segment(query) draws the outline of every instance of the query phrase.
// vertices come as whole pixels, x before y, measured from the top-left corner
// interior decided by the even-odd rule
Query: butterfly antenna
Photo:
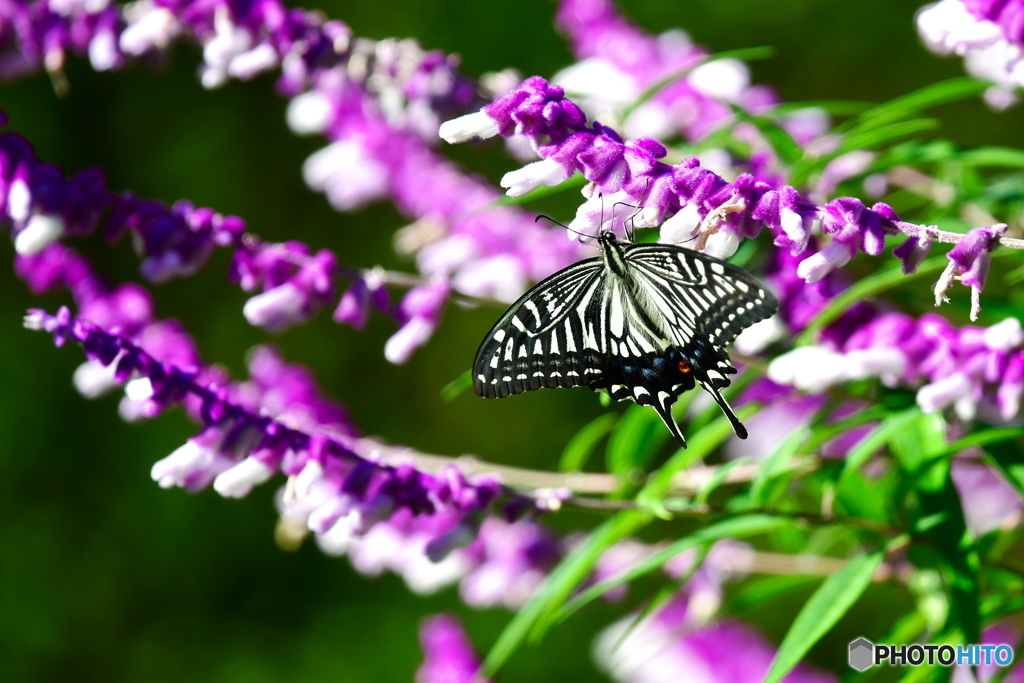
[[[591,237],[566,225],[545,214],[543,214],[536,216],[535,223],[536,223],[543,219],[550,221],[550,222],[563,228],[584,238],[588,238]]]

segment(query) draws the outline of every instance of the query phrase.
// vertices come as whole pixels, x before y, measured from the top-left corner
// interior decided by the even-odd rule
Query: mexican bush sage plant
[[[0,79],[50,78],[58,94],[74,97],[65,74],[72,60],[85,60],[97,71],[149,70],[180,46],[200,53],[199,82],[208,90],[272,73],[292,131],[326,140],[296,171],[340,213],[389,202],[403,224],[391,226],[395,252],[413,264],[406,271],[358,261],[326,244],[261,238],[245,219],[183,200],[170,205],[113,185],[98,168],[70,174],[40,157],[13,119],[0,136],[0,213],[13,245],[14,273],[48,304],[28,310],[23,324],[85,354],[73,384],[87,399],[119,391],[121,418],[141,422],[178,408],[196,423],[194,435],[151,466],[157,485],[241,499],[263,483],[277,486],[278,541],[292,548],[308,537],[368,577],[391,571],[419,595],[454,589],[467,608],[503,607],[515,613],[496,639],[468,634],[453,614],[422,622],[420,683],[492,681],[520,648],[599,600],[618,612],[594,639],[593,662],[613,680],[835,681],[848,674],[844,651],[811,651],[824,637],[851,631],[850,610],[897,593],[902,611],[853,626],[878,643],[1017,644],[1020,605],[1024,362],[1020,253],[1024,151],[993,146],[969,150],[921,133],[931,125],[919,115],[932,106],[980,96],[996,110],[1014,106],[1024,73],[1023,1],[946,0],[921,8],[915,20],[924,44],[937,53],[962,55],[970,77],[932,83],[887,103],[786,103],[769,87],[753,83],[744,60],[758,50],[712,55],[678,29],[651,36],[605,0],[559,0],[556,19],[576,61],[553,75],[464,74],[457,58],[406,39],[363,39],[342,22],[272,0],[0,1]],[[246,293],[239,320],[272,334],[323,316],[360,331],[381,321],[393,331],[380,352],[391,364],[417,363],[415,352],[467,307],[507,306],[548,276],[628,237],[675,255],[677,269],[740,265],[768,289],[749,304],[778,301],[736,339],[729,352],[739,371],[730,385],[702,379],[732,416],[695,389],[658,404],[688,437],[681,449],[653,410],[607,408],[573,437],[547,470],[432,453],[363,432],[349,410],[318,387],[313,371],[264,343],[249,351],[244,380],[204,357],[184,324],[156,313],[167,284],[227,263],[226,283]],[[451,160],[455,144],[463,161],[500,138],[508,157],[499,188]],[[142,283],[112,281],[92,253],[130,243]],[[728,294],[713,284],[684,311],[687,339],[704,340],[717,333],[700,322]],[[564,351],[595,340],[607,313],[579,304],[581,324],[557,338]],[[443,389],[454,407],[471,400],[469,370]],[[566,225],[536,220],[540,205],[567,206]],[[802,605],[782,627],[763,616],[796,599]],[[685,350],[672,360],[681,376],[704,367]],[[563,305],[553,287],[519,311]],[[514,424],[479,425],[502,441],[517,438]],[[953,677],[993,676],[993,669],[962,666]],[[750,439],[736,439],[729,421],[743,420]],[[392,409],[401,413],[406,394],[395,390]]]

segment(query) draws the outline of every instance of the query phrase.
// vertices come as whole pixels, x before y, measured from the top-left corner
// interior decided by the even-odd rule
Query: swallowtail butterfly
[[[721,393],[736,372],[724,348],[745,328],[776,313],[779,305],[774,295],[744,270],[721,260],[674,245],[620,242],[609,230],[597,237],[602,256],[583,260],[548,277],[517,300],[494,325],[479,348],[473,366],[474,390],[484,398],[499,398],[541,388],[587,386],[596,391],[607,391],[615,401],[629,399],[654,408],[677,439],[686,443],[670,409],[681,394],[699,385],[719,403],[740,439],[748,434]]]

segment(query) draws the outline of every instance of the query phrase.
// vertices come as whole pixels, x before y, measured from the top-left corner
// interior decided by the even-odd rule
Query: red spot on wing
[[[678,368],[680,372],[685,374],[690,372],[691,368],[689,364],[686,360],[681,360],[678,364]]]

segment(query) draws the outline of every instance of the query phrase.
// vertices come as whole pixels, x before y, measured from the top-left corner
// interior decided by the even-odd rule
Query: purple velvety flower
[[[940,317],[928,314],[918,319],[899,313],[884,313],[857,325],[857,329],[838,343],[799,347],[772,360],[767,374],[773,381],[817,393],[836,383],[876,376],[889,386],[906,385],[917,388],[917,403],[926,414],[952,407],[961,419],[972,420],[979,416],[989,421],[1005,422],[1017,419],[1024,385],[1024,336],[1019,321],[1010,317],[988,328],[969,326],[958,329]]]
[[[245,272],[243,282],[262,281],[264,291],[248,300],[243,308],[243,313],[250,324],[272,330],[279,330],[308,318],[319,309],[332,303],[334,299],[335,255],[328,250],[323,250],[314,255],[309,255],[304,245],[291,243],[284,245],[271,245],[255,257],[250,253],[236,252],[235,273]]]
[[[876,256],[884,249],[886,235],[897,233],[895,224],[899,219],[891,207],[883,203],[876,204],[869,209],[855,198],[839,198],[820,208],[822,231],[834,235],[831,244],[801,263],[797,272],[808,282],[816,282],[831,270],[841,267],[860,251]]]
[[[239,243],[245,227],[240,218],[223,216],[208,208],[197,208],[187,202],[180,202],[171,207],[156,201],[138,199],[129,193],[118,195],[107,188],[103,174],[98,169],[87,169],[68,179],[59,169],[38,159],[28,142],[17,134],[6,132],[0,135],[0,209],[4,223],[9,224],[17,253],[24,258],[39,255],[49,245],[64,237],[90,235],[99,225],[101,217],[107,216],[103,235],[112,242],[127,233],[142,260],[139,272],[151,282],[164,282],[176,277],[189,276],[202,267],[215,247],[232,247]]]
[[[41,67],[57,69],[66,52],[90,55],[96,68],[118,68],[129,58],[163,52],[176,40],[191,40],[203,45],[202,82],[208,87],[280,66],[279,90],[292,98],[288,120],[298,132],[322,132],[332,144],[309,159],[305,173],[312,187],[324,190],[335,207],[347,210],[389,195],[417,223],[402,233],[405,253],[425,252],[418,260],[425,275],[453,278],[455,288],[467,294],[512,302],[529,284],[578,259],[580,246],[566,243],[517,208],[490,206],[498,194],[479,180],[468,177],[428,149],[435,141],[439,118],[452,115],[476,100],[476,84],[457,73],[457,58],[422,50],[414,41],[371,41],[354,37],[346,26],[303,10],[288,10],[275,0],[239,4],[226,2],[162,2],[133,6],[131,13],[116,5],[83,5],[42,1],[31,4],[9,3],[4,6],[11,20],[6,42],[0,39],[0,55],[16,59],[20,69],[3,71],[9,78]],[[127,206],[113,214],[110,238],[129,227],[143,256],[143,273],[155,282],[195,272],[214,246],[239,240],[245,226],[226,218],[231,240],[219,235],[221,218],[187,206],[176,206],[171,217],[162,214],[158,205],[123,196],[119,201]],[[239,276],[246,288],[265,286],[249,303],[245,314],[254,323],[274,330],[307,318],[331,299],[331,255],[323,250],[282,281],[271,284]],[[60,212],[35,210],[18,179],[26,172],[15,163],[4,166],[0,196],[13,182],[16,241],[23,252],[36,251],[62,234],[76,230]],[[46,34],[54,57],[47,60],[38,48]],[[248,253],[239,258],[255,260],[259,254]],[[342,321],[354,314],[341,311]]]
[[[454,616],[442,614],[430,618],[424,621],[420,629],[420,639],[425,658],[416,674],[416,683],[487,683],[483,678],[478,677],[480,662],[463,628]]]
[[[970,320],[976,320],[980,311],[980,295],[985,285],[991,258],[990,253],[999,244],[999,237],[1008,229],[1004,223],[996,226],[974,228],[947,253],[949,263],[934,287],[936,306],[948,300],[946,293],[952,286],[955,279],[972,288]]]
[[[211,485],[225,497],[239,497],[280,470],[291,477],[289,487],[281,501],[283,517],[320,535],[342,523],[362,534],[402,511],[411,515],[441,516],[443,522],[427,540],[425,556],[439,562],[456,549],[472,545],[484,516],[497,499],[509,497],[505,489],[492,477],[465,478],[453,465],[436,475],[427,475],[407,464],[395,466],[377,463],[379,446],[356,436],[343,410],[319,397],[307,372],[285,366],[273,352],[261,349],[251,360],[252,381],[238,386],[203,374],[200,368],[162,361],[128,337],[104,330],[93,322],[73,316],[63,307],[55,317],[34,309],[26,318],[26,327],[50,332],[59,346],[69,339],[81,343],[89,360],[113,367],[116,382],[145,379],[146,389],[138,398],[159,409],[191,401],[203,426],[195,437],[153,466],[152,477],[163,487],[179,486],[195,492]]]
[[[1017,0],[940,0],[921,9],[917,17],[918,32],[927,47],[938,54],[954,54],[963,56],[966,71],[971,75],[995,83],[985,95],[986,101],[995,109],[1004,109],[1019,101],[1013,91],[1024,84],[1024,63],[1021,49],[1024,44],[1024,4]]]
[[[834,235],[832,244],[803,263],[802,277],[809,282],[817,281],[834,268],[842,266],[860,250],[875,255],[881,253],[886,235],[895,233],[898,217],[889,205],[877,204],[869,208],[854,198],[838,199],[821,208],[804,199],[790,186],[773,186],[743,172],[732,183],[702,166],[697,158],[690,158],[673,167],[661,161],[667,151],[658,141],[644,138],[625,142],[615,131],[595,121],[588,128],[575,121],[556,133],[550,124],[537,134],[528,127],[521,132],[536,145],[542,159],[505,175],[501,183],[510,196],[521,196],[540,186],[558,184],[577,172],[590,182],[584,193],[591,197],[607,196],[639,206],[640,226],[663,224],[662,240],[674,242],[696,237],[692,247],[723,259],[734,253],[741,240],[756,237],[763,226],[774,232],[776,244],[798,252],[807,246],[813,220],[820,217],[824,231]],[[492,132],[511,134],[518,132],[511,121],[543,119],[545,103],[529,93],[551,90],[544,80],[535,76],[491,105],[500,113]],[[450,143],[465,140],[483,130],[479,125],[469,126],[461,119],[443,125],[441,133]],[[594,217],[600,215],[595,205],[583,206],[572,227],[588,235],[600,227]],[[489,117],[490,108],[479,113]]]
[[[908,274],[915,272],[928,253],[937,231],[936,226],[923,226],[919,233],[911,236],[901,245],[893,250],[893,254],[903,262],[903,273]]]

